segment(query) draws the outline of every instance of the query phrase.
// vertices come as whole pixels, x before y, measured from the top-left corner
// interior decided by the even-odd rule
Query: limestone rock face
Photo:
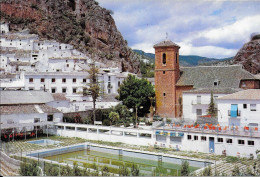
[[[108,66],[117,66],[122,68],[122,71],[128,71],[136,73],[140,73],[138,56],[127,46],[127,41],[124,40],[121,34],[117,29],[114,20],[111,15],[111,11],[101,7],[97,4],[99,3],[94,0],[20,0],[4,0],[0,2],[1,13],[0,11],[1,20],[3,20],[10,23],[10,31],[19,31],[28,28],[32,34],[33,33],[38,34],[41,38],[57,40],[59,42],[70,44],[82,52],[104,63]]]
[[[253,74],[257,74],[260,73],[260,39],[254,39],[249,42],[245,44],[244,45],[238,52],[234,58],[234,64],[242,64],[246,70]]]

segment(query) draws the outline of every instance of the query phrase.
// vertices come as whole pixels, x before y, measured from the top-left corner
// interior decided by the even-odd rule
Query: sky
[[[113,17],[119,30],[132,49],[139,49],[149,53],[154,53],[153,45],[166,39],[166,33],[168,33],[168,39],[181,46],[180,55],[196,55],[214,58],[223,58],[235,56],[237,52],[244,44],[250,40],[250,35],[256,32],[260,32],[260,0],[251,1],[247,0],[233,1],[227,1],[221,0],[217,1],[187,0],[97,0],[100,6],[113,11]]]

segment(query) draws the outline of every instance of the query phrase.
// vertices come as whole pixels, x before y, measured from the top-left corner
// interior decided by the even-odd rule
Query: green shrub
[[[123,166],[123,162],[122,161],[118,161],[112,160],[111,164],[114,165],[119,166]]]
[[[229,163],[234,163],[238,161],[239,160],[238,157],[228,156],[226,158],[226,162]]]

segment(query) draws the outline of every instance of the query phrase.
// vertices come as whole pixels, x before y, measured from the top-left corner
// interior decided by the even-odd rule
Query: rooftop
[[[155,48],[160,47],[176,47],[180,48],[180,46],[176,44],[169,40],[164,40],[166,41],[163,41],[154,45],[153,47]]]
[[[227,66],[208,66],[186,67],[182,67],[181,70],[181,76],[177,83],[177,86],[182,86],[193,85],[194,88],[217,88],[215,87],[224,88],[239,88],[240,81],[243,80],[253,80],[257,79],[255,76],[243,69],[241,65],[231,65]],[[217,82],[217,85],[214,85],[214,82]]]
[[[55,93],[53,94],[52,95],[54,100],[57,101],[62,101],[69,100],[66,98],[66,94],[60,93]]]
[[[260,89],[247,89],[249,90],[244,90],[231,94],[218,98],[218,100],[259,100],[260,102]]]
[[[201,94],[205,93],[203,94],[208,94],[212,92],[214,93],[212,94],[229,94],[234,93],[238,91],[240,91],[243,89],[235,88],[197,88],[199,89],[194,89],[182,92],[184,93],[188,93]]]
[[[49,102],[54,100],[52,96],[49,92],[45,92],[41,90],[39,91],[24,91],[18,90],[20,91],[12,90],[5,90],[0,92],[0,96],[1,100],[0,101],[0,105],[6,105],[25,104],[40,104]]]
[[[29,105],[16,105],[0,106],[0,110],[1,114],[24,114],[41,113],[53,113],[60,112],[60,111],[56,109],[51,107],[44,104],[37,105],[31,104]]]

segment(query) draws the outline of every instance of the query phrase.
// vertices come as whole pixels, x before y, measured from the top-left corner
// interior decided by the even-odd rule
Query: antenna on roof
[[[166,32],[166,42],[168,39],[168,32]]]

